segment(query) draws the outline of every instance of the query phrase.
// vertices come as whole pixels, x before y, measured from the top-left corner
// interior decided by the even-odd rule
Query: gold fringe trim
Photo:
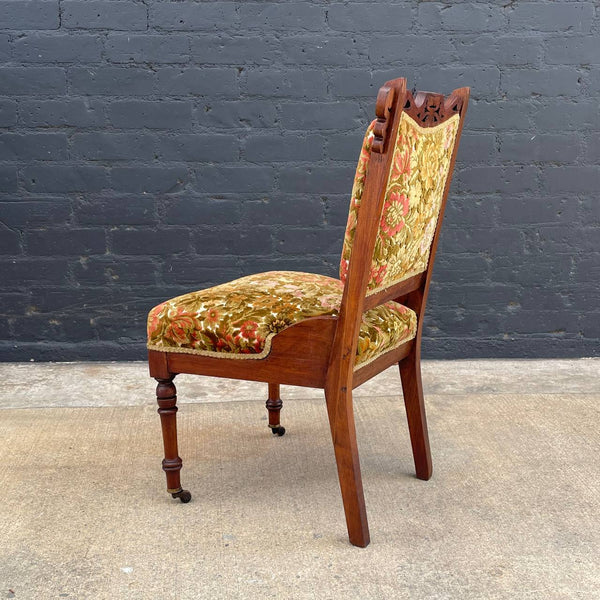
[[[269,355],[271,350],[272,339],[277,333],[271,333],[266,338],[265,345],[263,349],[260,353],[250,354],[227,352],[221,352],[182,347],[164,346],[153,344],[147,344],[147,349],[161,352],[178,353],[197,355],[215,358],[222,358],[240,360],[260,360],[265,358]]]

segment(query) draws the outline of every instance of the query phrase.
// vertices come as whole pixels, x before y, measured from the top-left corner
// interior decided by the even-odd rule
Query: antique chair
[[[180,486],[181,459],[178,454],[176,423],[176,390],[173,380],[177,373],[187,373],[268,382],[269,428],[280,437],[286,431],[280,424],[280,383],[324,389],[350,543],[363,548],[369,544],[369,535],[357,446],[351,390],[395,363],[399,365],[417,478],[428,480],[432,470],[420,370],[420,350],[424,311],[443,213],[469,96],[469,88],[456,89],[449,97],[427,92],[410,93],[403,78],[387,82],[378,92],[375,119],[367,129],[356,173],[340,267],[340,279],[298,272],[270,272],[253,275],[166,301],[150,311],[148,321],[149,374],[158,381],[157,392],[165,455],[162,465],[167,477],[167,491],[185,503],[192,495]]]

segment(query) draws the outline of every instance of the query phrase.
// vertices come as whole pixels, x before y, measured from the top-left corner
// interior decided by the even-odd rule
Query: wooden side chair
[[[222,285],[173,298],[150,310],[148,321],[149,374],[158,381],[157,392],[165,455],[162,465],[167,477],[167,492],[187,503],[192,495],[180,485],[181,460],[177,447],[175,375],[186,373],[268,382],[267,406],[271,431],[280,436],[286,431],[280,424],[280,383],[324,389],[350,543],[364,548],[370,542],[361,477],[352,401],[352,390],[393,364],[399,365],[417,478],[428,480],[432,470],[420,369],[420,351],[424,312],[441,223],[469,96],[469,88],[457,89],[447,97],[436,93],[407,91],[405,78],[388,81],[377,93],[376,118],[367,129],[356,173],[338,279],[300,272],[269,272],[248,276]]]

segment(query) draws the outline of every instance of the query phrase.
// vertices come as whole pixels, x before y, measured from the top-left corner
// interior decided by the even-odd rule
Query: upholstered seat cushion
[[[263,358],[269,354],[272,338],[285,328],[308,318],[323,315],[338,315],[344,285],[339,280],[320,275],[299,272],[277,271],[248,276],[225,284],[173,298],[153,308],[148,317],[148,349],[166,352],[180,352],[210,356],[233,358]],[[416,332],[416,313],[397,302],[388,302],[364,313],[361,326],[357,352],[356,365],[363,365],[414,337]]]

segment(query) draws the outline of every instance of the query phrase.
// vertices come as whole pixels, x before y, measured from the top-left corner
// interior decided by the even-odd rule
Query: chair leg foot
[[[266,402],[266,407],[268,411],[269,421],[268,425],[274,435],[281,437],[285,434],[285,428],[280,425],[280,413],[283,403],[280,397],[280,384],[268,384],[268,388],[269,392],[267,401]]]
[[[176,415],[178,409],[176,405],[177,399],[175,386],[173,382],[174,376],[167,379],[157,379],[158,383],[156,393],[159,407],[158,412],[160,416],[164,448],[164,458],[162,462],[162,467],[165,472],[167,481],[167,492],[171,494],[173,498],[178,498],[185,504],[191,500],[190,492],[182,488],[180,480],[180,473],[182,466],[182,461],[178,454],[177,431]]]
[[[326,397],[328,413],[344,509],[350,543],[355,546],[365,547],[370,543],[370,538],[360,468],[353,410],[351,392],[330,392],[326,390]]]
[[[171,492],[171,494],[174,499],[179,498],[182,503],[186,503],[190,502],[191,498],[191,493],[187,490],[180,489],[179,491]]]
[[[433,471],[424,400],[421,376],[420,358],[414,348],[409,355],[399,363],[400,372],[412,449],[417,478],[424,480],[430,479]]]

